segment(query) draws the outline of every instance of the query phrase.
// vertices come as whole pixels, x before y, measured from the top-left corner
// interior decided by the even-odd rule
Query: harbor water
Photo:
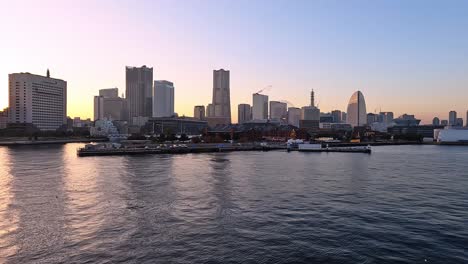
[[[373,146],[371,155],[359,153],[310,153],[281,151],[129,156],[77,157],[76,149],[84,144],[0,147],[0,263],[468,263],[468,146]]]

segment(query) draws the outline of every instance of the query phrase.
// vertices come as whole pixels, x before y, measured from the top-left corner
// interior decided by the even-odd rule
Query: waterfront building
[[[47,71],[47,76],[43,76],[27,73],[17,73],[9,74],[9,123],[26,126],[31,125],[36,127],[36,129],[53,131],[66,124],[67,100],[67,82],[63,80],[50,77],[49,71]]]
[[[301,109],[296,107],[289,107],[288,110],[288,114],[287,118],[288,124],[292,125],[296,127],[299,127],[299,123],[301,119]]]
[[[6,108],[2,110],[4,111],[0,111],[0,129],[4,129],[7,128],[8,121],[9,115],[9,108]]]
[[[455,124],[456,127],[463,127],[463,119],[461,118],[457,118]]]
[[[441,120],[441,125],[444,126],[448,126],[448,120]]]
[[[270,119],[272,120],[276,120],[280,121],[281,120],[285,120],[287,116],[287,104],[282,102],[276,101],[270,101],[269,104]]]
[[[438,125],[436,126],[440,125],[440,121],[438,117],[434,117],[432,123],[432,125]]]
[[[320,123],[333,123],[333,116],[329,113],[321,113],[320,116],[319,121],[320,119]]]
[[[105,119],[96,120],[94,125],[90,129],[90,135],[94,137],[107,137],[111,135],[116,135],[120,134],[116,126],[114,126],[113,122],[104,118]]]
[[[164,80],[155,80],[154,83],[153,109],[152,117],[170,117],[174,115],[174,86],[172,82]]]
[[[101,96],[105,98],[115,98],[119,97],[118,94],[118,88],[109,88],[105,89],[100,89],[99,92],[99,96]]]
[[[268,96],[263,94],[255,93],[253,96],[252,117],[253,120],[267,120],[268,118]]]
[[[309,120],[320,121],[320,109],[314,106],[306,106],[301,108],[301,120]]]
[[[333,119],[333,123],[341,123],[342,121],[342,112],[339,110],[333,110],[331,113]]]
[[[92,126],[92,122],[90,118],[82,120],[80,117],[74,117],[73,120],[73,127],[80,128],[86,127],[90,127]]]
[[[395,124],[395,126],[418,126],[421,120],[420,119],[416,119],[414,115],[413,115],[404,114],[399,117],[393,120],[393,121]]]
[[[449,114],[449,125],[451,126],[455,126],[456,124],[457,116],[457,112],[455,111],[450,111]]]
[[[440,143],[464,143],[468,142],[468,129],[464,128],[456,128],[450,127],[452,128],[445,127],[447,128],[443,128],[435,129],[433,133],[434,133],[434,140]]]
[[[252,118],[251,106],[248,104],[239,104],[238,107],[238,123],[241,124],[245,122],[250,121]]]
[[[231,124],[231,117],[230,94],[230,72],[227,70],[221,69],[219,70],[213,70],[213,95],[212,99],[213,111],[213,117],[215,117],[223,123],[221,124]]]
[[[366,124],[367,120],[366,104],[365,101],[364,97],[361,91],[356,91],[350,98],[347,110],[347,123],[351,124],[353,127],[356,126],[362,126]]]
[[[194,118],[195,118],[199,120],[204,120],[205,118],[205,106],[201,105],[199,105],[194,107]]]
[[[201,135],[204,130],[208,128],[207,121],[201,120],[195,118],[187,117],[158,117],[156,118],[150,118],[146,123],[144,128],[147,132],[155,134],[175,134],[179,135],[183,134],[190,135]]]
[[[131,122],[134,117],[152,117],[153,78],[153,68],[149,68],[145,66],[139,67],[126,67],[126,96],[128,107],[128,117]]]
[[[104,117],[104,97],[102,96],[94,96],[94,121],[103,119]]]
[[[442,126],[426,125],[420,125],[416,126],[412,125],[402,125],[398,126],[388,127],[388,133],[395,136],[396,135],[418,135],[424,138],[433,138],[435,129],[440,129],[444,127]]]

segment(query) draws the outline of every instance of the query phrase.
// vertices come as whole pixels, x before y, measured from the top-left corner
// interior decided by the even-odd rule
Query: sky
[[[405,113],[412,114],[429,124],[434,116],[447,120],[449,110],[455,110],[465,119],[468,107],[468,1],[340,0],[289,0],[255,0],[189,0],[152,1],[134,0],[60,0],[22,1],[0,0],[0,108],[8,107],[8,73],[27,72],[44,75],[49,67],[52,77],[68,81],[68,116],[93,117],[93,96],[98,94],[98,89],[118,87],[121,94],[125,92],[125,66],[148,66],[154,68],[154,80],[171,80],[175,86],[175,111],[181,115],[193,116],[193,105],[206,105],[211,102],[213,69],[230,69],[231,105],[233,121],[237,121],[237,104],[252,103],[252,94],[269,85],[273,87],[266,92],[271,100],[286,100],[298,108],[309,104],[310,89],[314,89],[316,100],[322,113],[337,109],[346,111],[348,100],[354,91],[359,90],[364,93],[368,112],[393,111],[396,116]]]

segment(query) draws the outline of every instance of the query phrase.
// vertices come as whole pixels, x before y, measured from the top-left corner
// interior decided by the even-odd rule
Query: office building
[[[214,109],[214,113],[213,117],[217,117],[223,124],[231,124],[231,117],[230,94],[230,72],[227,70],[222,69],[218,70],[213,70],[213,91],[212,104]],[[220,118],[225,118],[221,120]]]
[[[432,123],[432,125],[437,126],[441,125],[440,124],[440,119],[438,117],[434,117]]]
[[[448,124],[448,120],[441,120],[441,125],[443,126],[447,126]]]
[[[461,118],[457,118],[455,124],[456,127],[463,127],[463,119]]]
[[[126,96],[128,108],[128,117],[130,121],[133,120],[133,117],[152,117],[153,78],[153,68],[149,68],[145,66],[139,67],[126,67]]]
[[[59,79],[51,78],[48,70],[47,76],[43,76],[27,73],[19,73],[9,74],[9,123],[27,125],[32,125],[41,130],[46,130],[53,131],[66,124],[67,100],[67,82]]]
[[[115,98],[119,97],[118,94],[118,88],[110,88],[106,89],[100,89],[99,92],[99,96],[101,96],[105,98]]]
[[[288,110],[288,116],[287,118],[288,124],[298,127],[299,127],[299,123],[301,119],[301,109],[296,107],[289,107]]]
[[[333,110],[331,113],[333,119],[333,123],[341,123],[342,121],[342,112],[339,110]]]
[[[369,125],[373,124],[373,123],[378,121],[377,119],[378,117],[379,116],[373,113],[368,113],[367,116],[367,120],[366,124]]]
[[[456,124],[457,116],[457,112],[455,111],[450,111],[449,114],[449,125],[451,126],[455,126]]]
[[[241,124],[245,122],[250,121],[252,118],[251,106],[248,104],[239,104],[238,107],[238,123]]]
[[[270,119],[273,120],[279,121],[284,120],[286,120],[287,116],[287,104],[282,102],[276,101],[270,101],[269,106]]]
[[[366,104],[365,101],[364,97],[361,91],[356,91],[351,97],[349,101],[347,112],[347,123],[351,124],[353,127],[358,126],[362,126],[366,124],[367,120]]]
[[[306,106],[301,108],[301,120],[311,120],[320,121],[320,109],[314,106]]]
[[[165,80],[159,80],[154,81],[154,85],[153,108],[153,112],[152,117],[169,117],[174,116],[174,87],[173,83]]]
[[[268,118],[268,96],[257,93],[256,92],[253,96],[252,117],[253,120],[267,120]]]
[[[200,120],[204,120],[205,118],[205,106],[201,105],[197,106],[195,106],[194,109],[194,118]]]
[[[128,120],[127,114],[128,112],[126,99],[116,96],[118,97],[108,98],[104,98],[104,117],[108,119],[109,120]]]
[[[341,119],[343,123],[347,123],[347,113],[346,112],[342,112],[342,115]]]
[[[94,96],[94,121],[98,120],[102,120],[104,117],[104,97],[102,96]]]

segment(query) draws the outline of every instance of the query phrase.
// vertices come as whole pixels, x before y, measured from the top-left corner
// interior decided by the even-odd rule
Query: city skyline
[[[9,41],[2,43],[0,73],[0,108],[8,107],[8,74],[22,72],[44,75],[46,69],[50,67],[51,77],[66,80],[68,84],[68,117],[93,118],[93,98],[101,88],[114,87],[125,93],[125,66],[146,66],[154,68],[154,79],[171,80],[177,88],[174,111],[181,115],[192,116],[194,105],[208,105],[212,97],[212,70],[222,68],[230,71],[231,113],[232,121],[237,122],[237,105],[241,103],[252,104],[252,94],[269,84],[273,87],[266,93],[271,101],[287,100],[298,107],[309,105],[311,88],[315,91],[316,102],[323,113],[337,109],[346,112],[348,97],[358,89],[365,94],[368,112],[392,111],[398,116],[405,113],[413,114],[427,124],[436,116],[441,120],[448,119],[448,112],[455,109],[462,118],[468,107],[465,102],[468,95],[466,87],[468,63],[464,59],[468,51],[468,37],[464,34],[468,21],[463,11],[468,5],[462,2],[447,4],[421,2],[403,3],[322,3],[296,2],[292,5],[279,2],[222,2],[215,8],[210,1],[188,4],[191,8],[181,9],[182,2],[143,2],[125,17],[118,16],[130,6],[131,2],[98,2],[45,1],[39,3],[31,1],[26,9],[14,2],[1,12],[2,32],[9,36]],[[216,12],[220,7],[231,10],[222,21],[222,15]],[[24,34],[36,39],[34,43],[20,40]],[[148,43],[132,41],[148,35]],[[16,17],[25,17],[16,21],[14,28],[7,25]],[[86,21],[81,15],[82,11],[92,13]],[[359,16],[360,7],[366,8],[366,16]],[[166,23],[170,17],[179,17],[179,20]],[[56,19],[63,19],[63,25],[56,25]],[[251,10],[244,12],[248,3],[252,5]],[[139,29],[138,23],[149,21]],[[51,33],[53,38],[44,38]]]

